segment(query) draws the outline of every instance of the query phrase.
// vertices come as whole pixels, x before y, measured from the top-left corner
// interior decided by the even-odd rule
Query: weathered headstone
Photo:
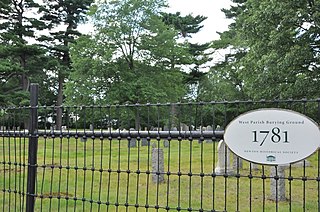
[[[251,165],[251,169],[254,170],[259,170],[259,165],[255,163],[250,163]]]
[[[209,124],[206,128],[206,131],[211,131],[212,133],[213,129]],[[206,143],[213,143],[213,140],[211,139],[206,139]]]
[[[173,127],[172,126],[171,131],[177,131],[178,130],[177,127]]]
[[[223,128],[219,125],[217,125],[216,128],[217,131],[223,130]]]
[[[152,149],[156,148],[157,146],[155,142],[153,142],[152,145]]]
[[[209,124],[206,128],[206,131],[212,131],[213,129]]]
[[[61,129],[64,133],[67,129],[67,126],[61,126]]]
[[[284,176],[285,178],[285,166],[276,166],[278,167],[272,166],[271,169],[270,178],[271,176],[271,183],[270,188],[271,194],[270,199],[276,201],[285,201],[287,200],[286,196],[285,181]]]
[[[54,126],[50,126],[50,133],[54,133],[55,126],[54,128]]]
[[[165,131],[169,131],[169,127],[168,126],[164,126],[163,129]]]
[[[159,148],[153,148],[152,151],[152,182],[155,183],[160,183],[164,182],[164,158],[163,149]]]
[[[181,125],[181,131],[186,132],[184,131],[189,131],[189,126],[183,123],[181,123],[180,127]]]
[[[243,160],[241,158],[236,155],[232,153],[233,157],[233,169],[235,170],[244,168],[243,167]]]
[[[169,147],[169,141],[166,139],[163,140],[163,145],[165,148]]]
[[[218,174],[225,174],[223,173],[232,174],[234,173],[233,168],[230,163],[230,151],[227,147],[224,141],[222,140],[221,140],[218,145],[218,158],[217,165],[215,169],[215,172]]]
[[[141,141],[141,146],[150,146],[150,140],[149,142],[146,138],[142,138]]]
[[[195,128],[192,124],[190,127],[191,132],[192,131],[196,130],[195,129]]]
[[[131,148],[136,147],[136,142],[137,144],[136,138],[130,138],[132,139],[128,140],[128,148]]]
[[[81,142],[86,142],[87,141],[87,137],[83,136],[81,136],[80,139]]]
[[[93,124],[90,124],[89,126],[89,130],[92,131],[94,130],[94,128]]]

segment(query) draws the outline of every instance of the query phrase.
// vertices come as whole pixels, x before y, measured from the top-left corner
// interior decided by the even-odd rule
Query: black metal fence
[[[320,211],[320,174],[319,151],[301,163],[291,164],[286,167],[277,167],[263,166],[247,162],[235,156],[225,148],[221,148],[224,128],[232,119],[244,112],[259,108],[285,108],[305,114],[319,123],[320,117],[320,100],[294,100],[214,102],[122,105],[90,106],[80,106],[60,107],[63,111],[63,126],[57,128],[55,124],[57,107],[37,106],[37,95],[32,95],[30,107],[14,108],[1,108],[0,124],[1,128],[0,157],[0,210],[5,211]],[[216,171],[221,153],[224,159],[222,171]],[[37,94],[37,87],[32,85],[32,93]]]

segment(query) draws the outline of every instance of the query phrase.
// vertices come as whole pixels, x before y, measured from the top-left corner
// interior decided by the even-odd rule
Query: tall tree
[[[28,91],[31,80],[33,76],[38,76],[43,73],[40,61],[44,53],[37,44],[30,44],[31,41],[37,40],[36,31],[37,31],[43,28],[43,23],[37,20],[32,13],[38,9],[39,5],[32,0],[13,0],[9,1],[1,1],[0,4],[0,70],[1,85],[0,104],[11,105],[24,105],[28,103]]]
[[[271,1],[233,0],[237,4],[228,10],[224,10],[227,17],[236,20],[229,27],[228,31],[223,33],[220,40],[214,43],[214,47],[218,49],[231,49],[231,54],[227,55],[225,61],[219,65],[225,76],[230,76],[232,72],[236,73],[237,78],[241,80],[241,88],[251,99],[266,98],[272,99],[277,98],[302,98],[304,97],[315,98],[319,95],[318,87],[320,78],[319,71],[319,41],[320,33],[318,16],[320,11],[319,2],[315,2],[306,0],[300,1]]]
[[[74,66],[74,71],[67,85],[68,99],[72,99],[72,101],[81,101],[81,96],[76,94],[84,93],[89,97],[88,101],[92,103],[107,103],[115,104],[158,102],[177,101],[183,97],[185,93],[185,88],[183,84],[183,74],[178,67],[171,65],[172,56],[177,56],[179,60],[188,56],[188,49],[186,45],[177,43],[176,39],[178,32],[171,27],[167,27],[160,18],[159,12],[165,5],[165,1],[153,0],[126,0],[124,1],[118,1],[106,2],[96,5],[91,12],[94,12],[93,19],[96,29],[96,33],[91,36],[86,36],[79,39],[77,44],[72,46],[72,58]],[[78,87],[82,82],[84,86]],[[88,70],[88,66],[92,67]]]
[[[210,50],[210,43],[206,43],[202,44],[189,42],[188,38],[197,33],[203,28],[202,22],[208,18],[200,15],[194,16],[190,14],[186,15],[187,16],[182,16],[180,12],[172,13],[162,13],[162,19],[166,25],[174,27],[179,33],[179,38],[185,39],[188,46],[188,50],[191,58],[187,61],[183,61],[178,65],[189,65],[189,69],[185,79],[187,84],[191,87],[191,93],[198,92],[200,83],[205,77],[205,72],[202,71],[202,69],[207,67],[206,64],[213,59],[211,57],[212,52]],[[194,94],[191,95],[194,96]]]
[[[167,64],[173,54],[183,54],[184,47],[175,42],[176,31],[166,27],[159,17],[159,12],[165,5],[165,1],[159,0],[127,0],[123,1],[118,1],[106,2],[96,5],[92,11],[94,24],[98,32],[81,45],[75,45],[75,49],[84,45],[90,44],[88,54],[95,54],[95,56],[87,59],[100,66],[96,71],[101,73],[92,76],[100,76],[108,82],[105,90],[108,88],[107,101],[115,103],[131,103],[151,101],[153,99],[159,99],[159,96],[164,96],[163,101],[170,99],[175,100],[181,97],[181,93],[184,90],[182,86],[176,90],[177,92],[166,93],[162,90],[160,93],[161,80],[166,85],[166,79],[171,76],[172,80],[176,80],[176,84],[172,83],[172,87],[176,88],[180,81],[179,77],[181,73],[174,67]],[[75,64],[81,63],[77,55],[82,53],[78,51],[74,51]],[[79,74],[75,73],[73,77],[79,77]],[[92,41],[99,45],[91,45]],[[93,74],[89,70],[88,75]],[[71,81],[69,85],[73,85]]]
[[[48,36],[43,36],[42,39],[46,44],[52,58],[48,70],[55,74],[57,77],[57,82],[56,86],[57,90],[57,96],[56,105],[58,106],[57,110],[56,127],[60,128],[62,124],[62,109],[58,107],[62,105],[64,96],[63,91],[64,84],[72,68],[70,56],[69,44],[74,43],[76,38],[82,34],[77,29],[80,22],[84,20],[87,11],[93,0],[44,0],[44,4],[41,11],[42,13],[42,19],[47,23],[47,27],[50,31]]]
[[[260,1],[259,3],[249,0],[246,2],[248,10],[240,15],[238,23],[239,35],[242,39],[245,45],[249,47],[248,52],[241,63],[244,67],[242,74],[246,82],[249,94],[256,98],[301,98],[306,97],[313,98],[318,97],[319,93],[320,69],[320,56],[319,52],[320,46],[320,1],[311,2],[307,0],[297,1],[274,1],[271,3],[268,1]]]

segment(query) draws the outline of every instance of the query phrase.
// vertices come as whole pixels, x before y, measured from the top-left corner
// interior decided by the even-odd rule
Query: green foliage
[[[183,16],[182,17],[180,12],[172,13],[166,13],[162,12],[161,14],[163,18],[162,17],[163,22],[167,25],[173,25],[175,29],[179,31],[180,36],[184,37],[191,37],[190,33],[191,34],[198,33],[203,26],[204,25],[200,25],[203,21],[207,19],[207,17],[199,15],[195,16],[193,16],[190,14]]]
[[[185,43],[187,46],[189,57],[188,55],[188,60],[184,60],[179,63],[181,65],[188,65],[187,73],[185,76],[185,82],[188,86],[189,90],[189,96],[193,98],[198,98],[198,92],[200,85],[201,87],[202,82],[205,77],[205,72],[201,69],[206,68],[207,63],[212,60],[211,56],[212,52],[209,51],[210,47],[210,43],[199,44],[197,43],[191,43],[186,39]],[[201,23],[208,18],[200,15],[194,16],[190,14],[182,17],[180,12],[172,13],[167,13],[161,12],[162,20],[168,27],[173,26],[179,33],[179,38],[183,38],[183,39],[190,37],[194,34],[200,31],[203,26]]]
[[[37,62],[43,57],[44,52],[38,45],[29,43],[29,40],[37,40],[36,32],[43,27],[43,23],[37,20],[26,12],[30,10],[36,10],[40,7],[32,0],[14,0],[12,1],[1,1],[0,6],[0,16],[1,20],[0,25],[0,80],[1,78],[0,87],[1,94],[0,103],[2,105],[12,105],[10,106],[24,105],[28,105],[28,91],[30,82],[37,82],[35,77],[40,76],[44,77],[42,70],[42,64]]]
[[[56,105],[61,106],[64,100],[64,85],[72,68],[71,62],[69,45],[75,42],[76,38],[82,34],[77,29],[78,25],[85,20],[86,14],[93,0],[68,0],[64,1],[60,0],[44,0],[44,6],[43,4],[40,11],[42,16],[41,20],[45,21],[47,28],[49,31],[49,35],[40,37],[43,43],[46,47],[50,56],[46,69],[52,74],[50,75],[55,77],[52,87],[56,92]],[[60,129],[62,122],[62,113],[61,109],[57,109],[56,127]]]
[[[320,32],[318,15],[320,6],[318,2],[311,3],[307,0],[299,1],[256,1],[249,0],[245,1],[234,1],[237,5],[228,10],[224,10],[227,17],[236,20],[229,27],[229,31],[222,33],[219,41],[213,43],[213,47],[217,49],[229,49],[230,54],[226,55],[225,60],[213,69],[220,69],[228,77],[235,76],[230,80],[239,82],[234,85],[239,87],[249,98],[258,99],[262,98],[271,99],[279,98],[283,99],[290,98],[317,98],[319,95],[319,82],[320,78],[319,63],[319,40]]]
[[[178,44],[175,39],[177,32],[173,29],[167,28],[158,15],[160,9],[164,7],[164,2],[152,0],[147,1],[137,0],[130,0],[126,1],[115,1],[95,5],[93,11],[97,11],[92,17],[98,33],[91,36],[84,36],[79,39],[77,44],[72,46],[72,56],[74,68],[73,72],[67,85],[67,95],[69,104],[85,100],[86,104],[101,103],[117,104],[132,103],[177,101],[184,95],[185,89],[183,82],[183,75],[171,62],[185,59],[187,52],[185,44]]]

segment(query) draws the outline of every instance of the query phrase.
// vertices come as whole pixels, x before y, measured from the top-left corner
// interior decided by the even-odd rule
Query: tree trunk
[[[57,100],[56,107],[57,105],[56,120],[56,129],[59,130],[61,128],[62,124],[62,106],[61,108],[63,101],[63,83],[64,81],[62,77],[59,77],[58,91]]]

